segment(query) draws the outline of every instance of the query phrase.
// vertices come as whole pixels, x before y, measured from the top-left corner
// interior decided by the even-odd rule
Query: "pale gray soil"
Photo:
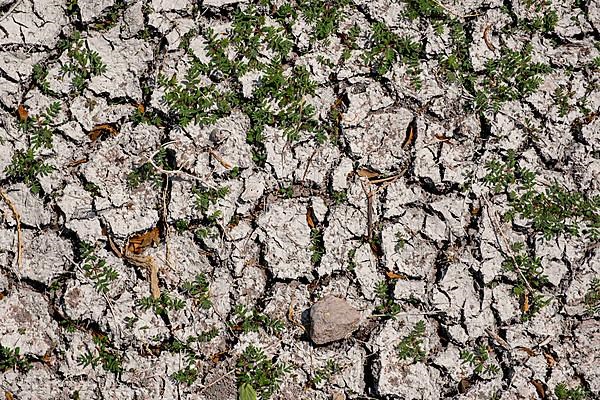
[[[587,228],[600,229],[600,0],[481,0],[272,1],[197,0],[0,0],[0,392],[8,399],[250,399],[261,386],[255,379],[263,365],[241,365],[253,345],[281,368],[279,377],[267,377],[261,399],[600,399],[600,242]],[[534,193],[544,193],[555,183],[568,195],[579,194],[590,210],[565,220],[580,227],[580,233],[545,232],[535,218],[516,211],[512,220],[502,216],[516,207],[505,189],[486,182],[491,161],[506,163],[513,149],[519,166],[535,172]],[[265,17],[262,21],[249,21],[243,34],[235,31],[238,10]],[[260,41],[254,64],[241,50],[250,36]],[[508,266],[518,257],[540,264],[534,272]],[[554,215],[551,204],[540,202],[533,213]],[[280,68],[282,85],[269,73],[268,64]],[[175,93],[185,79],[193,81],[188,92]],[[271,114],[261,122],[260,99]],[[566,211],[581,207],[561,198]],[[210,45],[211,27],[217,40],[232,40]],[[54,101],[61,109],[43,116]],[[246,325],[236,308],[246,306]],[[82,242],[92,247],[86,258]]]

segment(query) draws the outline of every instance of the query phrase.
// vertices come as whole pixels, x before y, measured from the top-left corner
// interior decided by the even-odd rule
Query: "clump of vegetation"
[[[509,151],[507,160],[503,162],[495,160],[489,162],[486,166],[488,173],[484,179],[486,183],[494,187],[495,193],[507,192],[510,209],[505,215],[505,220],[511,220],[517,215],[532,221],[532,228],[536,231],[541,232],[546,239],[561,234],[568,234],[574,236],[583,235],[593,240],[600,238],[600,196],[589,198],[582,193],[565,190],[556,182],[541,192],[536,189],[537,184],[535,174],[531,171],[518,165],[514,151]]]
[[[0,345],[0,372],[4,372],[13,369],[17,370],[21,372],[28,372],[31,368],[31,364],[27,357],[20,354],[20,348],[16,347],[13,349]]]
[[[313,39],[320,40],[326,39],[333,33],[337,32],[339,28],[339,24],[344,20],[345,16],[344,9],[350,2],[349,0],[300,0],[298,6],[307,21],[314,26]]]
[[[383,315],[383,316],[394,317],[402,311],[401,306],[397,303],[396,303],[393,295],[394,285],[386,283],[385,281],[380,281],[377,285],[375,289],[376,295],[380,302],[380,303],[375,309],[376,312]]]
[[[323,231],[318,228],[312,228],[310,234],[311,243],[310,248],[311,254],[311,262],[314,264],[318,264],[321,260],[325,252],[325,247],[323,235]]]
[[[422,348],[425,331],[425,322],[420,319],[414,326],[410,333],[401,340],[397,347],[398,356],[400,360],[410,359],[414,362],[422,361],[425,358],[426,354]]]
[[[285,325],[281,320],[272,318],[265,314],[253,309],[251,310],[244,306],[237,304],[234,309],[234,314],[230,325],[233,330],[240,330],[245,333],[252,332],[258,332],[260,328],[264,329],[267,333],[274,334],[280,333],[285,329]]]
[[[155,314],[161,316],[166,316],[168,311],[177,311],[181,310],[185,308],[185,301],[182,299],[176,297],[172,297],[169,293],[163,291],[157,299],[151,296],[141,298],[138,302],[138,305],[144,310],[152,309]]]
[[[41,191],[41,186],[38,178],[48,175],[56,169],[54,167],[44,162],[42,158],[37,155],[41,149],[52,149],[54,131],[52,127],[54,120],[60,111],[61,107],[59,102],[53,102],[41,115],[35,116],[28,116],[24,108],[19,110],[20,117],[19,124],[19,129],[28,135],[30,143],[28,148],[24,151],[17,150],[13,156],[10,164],[5,168],[5,172],[10,180],[23,182],[30,188],[31,192],[36,194]]]
[[[550,303],[550,298],[546,298],[540,291],[548,282],[548,277],[544,274],[544,270],[541,264],[541,259],[535,256],[531,256],[525,252],[523,243],[514,243],[512,246],[513,257],[506,258],[502,263],[502,267],[506,270],[515,274],[517,282],[513,288],[513,294],[519,298],[523,304],[522,308],[523,312],[522,319],[527,320],[537,313],[544,307]]]
[[[474,367],[473,372],[483,378],[486,377],[490,377],[496,375],[500,372],[500,368],[490,360],[488,349],[485,345],[481,345],[473,352],[466,350],[460,351],[460,357],[463,364],[467,364]]]
[[[241,400],[269,399],[279,388],[285,375],[290,372],[290,368],[284,364],[275,362],[271,359],[267,357],[261,349],[250,344],[241,355],[236,364],[236,372],[238,384],[239,398]]]
[[[591,283],[589,289],[586,294],[584,298],[584,303],[586,306],[589,313],[592,314],[600,313],[600,278],[594,278]]]
[[[80,355],[77,360],[79,364],[83,366],[84,368],[90,365],[95,369],[100,364],[105,371],[117,374],[121,373],[123,370],[121,357],[105,335],[93,335],[93,341],[95,345],[95,350],[93,351],[88,350],[85,354]]]
[[[422,55],[422,49],[421,44],[413,41],[407,37],[400,37],[391,31],[384,23],[378,22],[372,26],[372,34],[370,38],[371,47],[365,51],[365,62],[369,65],[373,66],[376,73],[380,75],[384,75],[391,70],[392,66],[395,62],[399,62],[408,66],[408,71],[411,76],[413,84],[417,90],[421,87],[421,82],[419,78],[420,70],[419,61]]]
[[[490,59],[485,65],[484,75],[475,94],[474,107],[476,111],[484,111],[490,108],[495,111],[499,110],[504,102],[523,99],[536,91],[543,81],[542,75],[552,72],[550,66],[537,62],[532,62],[531,58],[532,48],[531,44],[527,44],[520,50],[512,50],[506,47],[501,48],[501,56],[497,59]]]
[[[129,187],[134,189],[140,186],[144,182],[148,181],[152,183],[155,188],[161,187],[163,183],[162,175],[159,173],[151,162],[147,162],[133,169],[127,176],[127,183]],[[152,160],[155,165],[167,171],[170,171],[174,169],[173,161],[174,159],[174,151],[163,147],[154,155]]]
[[[118,279],[119,275],[115,269],[107,264],[106,260],[96,255],[93,245],[84,241],[80,245],[80,254],[83,261],[83,269],[85,276],[92,281],[96,290],[101,293],[107,293],[109,289],[109,285],[113,282]]]
[[[79,31],[74,31],[69,38],[59,43],[59,47],[62,51],[66,50],[69,61],[62,65],[61,70],[63,79],[66,76],[72,77],[71,83],[75,93],[81,93],[87,86],[89,80],[93,77],[106,72],[106,64],[104,64],[99,54],[95,51],[89,50],[86,46]]]
[[[341,368],[337,364],[333,359],[328,359],[324,367],[317,370],[314,374],[312,378],[312,382],[314,385],[318,385],[323,382],[329,380],[331,376],[339,372]]]
[[[210,299],[209,283],[205,274],[197,274],[193,282],[185,282],[182,287],[184,293],[194,298],[198,305],[199,304],[201,308],[205,309],[209,309],[212,305],[212,301]]]
[[[556,385],[554,392],[558,400],[583,400],[588,399],[589,392],[582,387],[578,386],[573,388],[568,388],[564,382]]]

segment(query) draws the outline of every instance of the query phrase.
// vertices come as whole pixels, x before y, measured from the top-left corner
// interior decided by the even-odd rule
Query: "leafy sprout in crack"
[[[205,309],[209,309],[212,305],[212,301],[210,299],[209,283],[205,274],[197,274],[193,282],[185,282],[182,287],[184,293],[194,298],[195,301],[199,304],[201,308]]]
[[[0,372],[4,372],[12,369],[17,370],[21,372],[28,372],[31,368],[31,364],[28,358],[20,353],[20,347],[11,348],[0,345]]]
[[[167,315],[167,311],[179,311],[185,308],[186,304],[184,300],[173,296],[166,292],[162,292],[159,298],[154,298],[150,296],[141,298],[137,303],[143,310],[147,310],[151,309],[156,315],[165,316]]]
[[[282,382],[285,375],[291,371],[290,367],[282,363],[275,362],[270,357],[266,356],[263,350],[253,345],[248,345],[237,361],[236,366],[236,373],[238,384],[238,399],[244,400],[269,399],[277,392]]]
[[[285,325],[281,320],[272,318],[269,316],[254,309],[250,310],[246,306],[237,304],[234,309],[234,314],[230,325],[233,330],[240,330],[245,333],[252,332],[258,332],[260,328],[264,329],[268,334],[279,334],[285,329]]]
[[[401,360],[410,359],[414,362],[422,361],[426,356],[425,352],[422,348],[423,343],[422,342],[425,332],[425,322],[420,319],[414,326],[408,335],[405,336],[396,347],[398,354],[398,356]]]
[[[95,254],[95,249],[92,244],[82,241],[79,249],[83,264],[82,268],[86,277],[92,281],[96,290],[100,293],[107,293],[111,284],[118,279],[119,275],[117,271],[112,267],[108,265],[106,260]]]
[[[380,314],[384,316],[393,318],[402,311],[401,307],[395,300],[392,293],[394,288],[393,282],[388,283],[385,281],[380,281],[375,288],[375,293],[380,303],[379,305],[375,307],[375,311]]]
[[[500,368],[491,360],[488,348],[484,345],[477,347],[474,352],[466,349],[460,352],[460,357],[462,361],[462,364],[467,364],[474,367],[473,374],[476,374],[483,378],[486,377],[492,377],[496,375],[500,372]]]
[[[591,282],[589,288],[584,297],[584,303],[586,306],[588,313],[592,314],[592,315],[600,313],[600,278],[594,278]]]
[[[62,77],[68,76],[72,78],[71,83],[75,93],[81,93],[87,86],[89,80],[93,77],[105,73],[107,66],[103,62],[99,54],[95,51],[89,49],[83,40],[80,31],[74,31],[70,37],[58,44],[61,50],[66,50],[69,61],[61,66]]]

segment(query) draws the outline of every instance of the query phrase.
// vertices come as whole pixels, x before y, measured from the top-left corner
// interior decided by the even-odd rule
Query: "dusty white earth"
[[[600,179],[600,2],[596,0],[297,0],[0,0],[0,387],[6,399],[596,399],[600,398]]]

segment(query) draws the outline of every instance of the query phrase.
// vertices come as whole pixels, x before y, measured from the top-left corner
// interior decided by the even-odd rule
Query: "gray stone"
[[[315,344],[320,345],[344,339],[350,335],[359,325],[361,317],[361,313],[354,308],[345,300],[338,297],[331,296],[327,296],[317,302],[311,307],[310,312],[311,323],[310,328],[310,335],[311,339]]]

